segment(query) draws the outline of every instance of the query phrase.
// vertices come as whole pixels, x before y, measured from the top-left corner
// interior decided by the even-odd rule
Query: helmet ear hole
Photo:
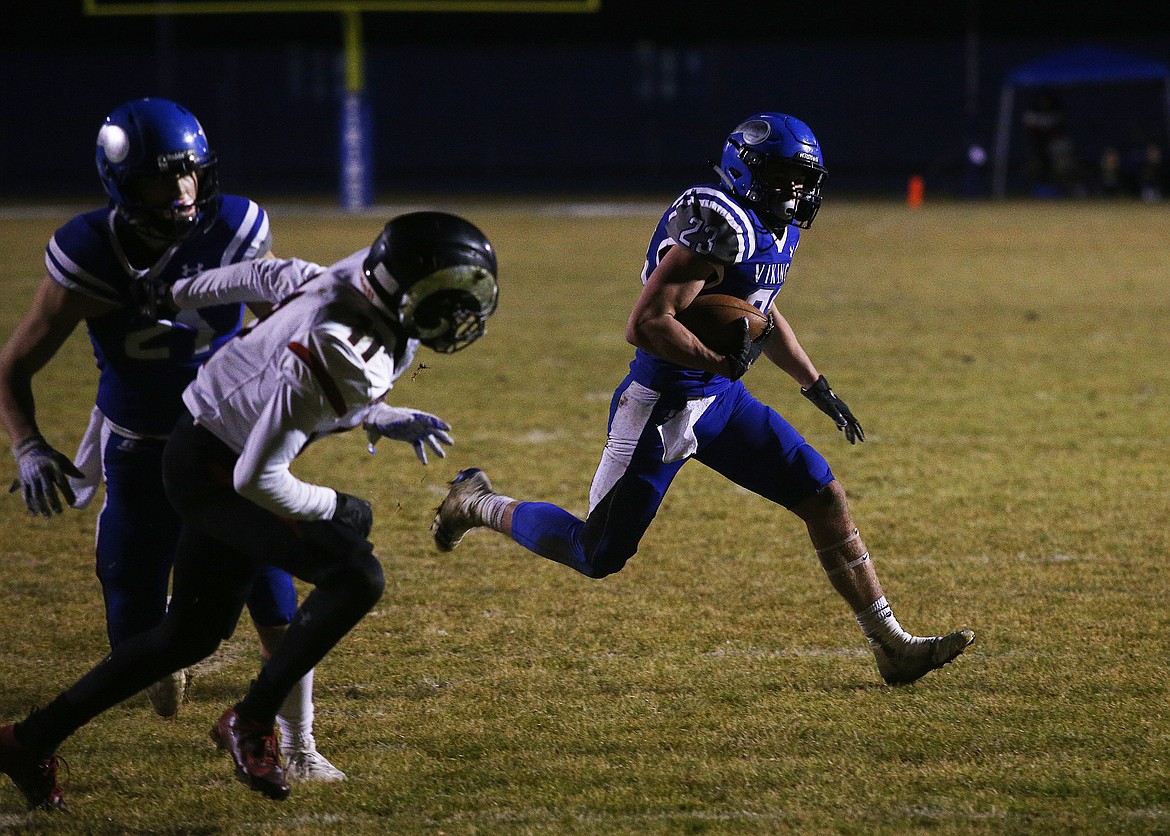
[[[775,229],[791,224],[801,227],[809,227],[821,204],[821,192],[826,172],[819,144],[809,127],[799,119],[780,113],[766,112],[751,116],[741,122],[726,140],[718,169],[725,189],[751,207],[766,226]],[[774,192],[798,181],[802,187],[797,196],[776,200]]]

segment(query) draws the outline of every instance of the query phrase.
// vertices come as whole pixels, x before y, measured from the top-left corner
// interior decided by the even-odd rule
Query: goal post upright
[[[82,0],[86,16],[130,16],[327,13],[339,15],[342,23],[345,76],[339,115],[339,186],[341,207],[347,211],[360,211],[371,206],[373,194],[373,151],[371,110],[365,83],[365,61],[362,14],[390,12],[497,13],[596,13],[603,0],[107,0]]]

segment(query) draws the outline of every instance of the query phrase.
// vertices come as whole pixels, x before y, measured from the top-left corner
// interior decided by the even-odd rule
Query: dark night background
[[[376,195],[418,192],[597,193],[670,192],[705,176],[728,131],[751,111],[780,109],[810,123],[825,149],[832,190],[843,193],[897,195],[913,173],[924,176],[932,193],[984,195],[987,173],[965,163],[970,144],[991,145],[1001,83],[1013,68],[1062,49],[1091,43],[1170,63],[1168,12],[1152,2],[990,2],[827,3],[604,0],[597,14],[364,13],[367,100],[371,114]],[[85,17],[81,0],[34,3],[0,27],[0,66],[5,122],[0,131],[0,199],[100,198],[91,149],[105,113],[128,98],[152,94],[176,99],[197,113],[221,159],[221,176],[227,190],[265,195],[338,193],[339,111],[344,82],[342,28],[338,14]],[[1088,174],[1106,143],[1129,153],[1151,141],[1167,143],[1161,87],[1149,84],[1072,87],[1061,91],[1076,147]],[[1011,163],[1013,190],[1024,189],[1019,115],[1016,111]]]

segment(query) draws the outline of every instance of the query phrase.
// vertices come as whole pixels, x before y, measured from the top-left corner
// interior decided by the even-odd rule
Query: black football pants
[[[233,488],[232,474],[237,455],[185,414],[171,436],[164,457],[164,477],[168,498],[184,522],[175,560],[172,596],[166,617],[158,626],[123,643],[43,710],[37,711],[17,727],[20,740],[46,754],[92,718],[176,670],[190,666],[211,655],[233,631],[258,572],[268,562],[315,586],[298,610],[284,638],[237,708],[243,717],[270,725],[287,694],[378,601],[385,585],[382,570],[369,542],[351,530],[331,521],[300,522],[281,518],[241,497]]]

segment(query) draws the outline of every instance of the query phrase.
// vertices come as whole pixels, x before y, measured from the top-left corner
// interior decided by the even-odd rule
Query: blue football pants
[[[691,457],[743,487],[789,509],[822,490],[834,477],[825,459],[776,411],[760,402],[738,381],[703,404],[658,395],[626,378],[612,398],[605,456],[595,478],[595,495],[600,481],[604,492],[592,498],[587,520],[582,520],[558,506],[541,502],[522,502],[514,509],[512,539],[532,552],[570,567],[593,579],[620,571],[637,550],[638,544],[653,520],[674,477]],[[670,437],[671,422],[690,411],[689,453],[675,461],[663,461],[680,453],[668,450],[663,437]]]

